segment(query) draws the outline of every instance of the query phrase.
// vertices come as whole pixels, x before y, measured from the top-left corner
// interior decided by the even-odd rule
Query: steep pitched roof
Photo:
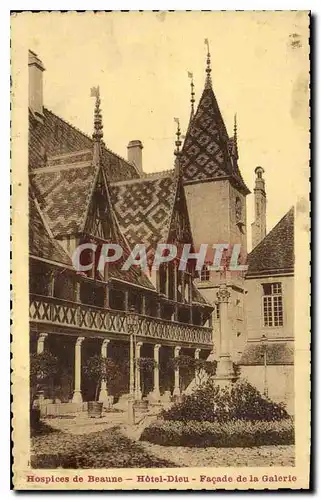
[[[30,111],[29,114],[29,169],[34,170],[46,166],[46,157],[73,153],[79,151],[88,150],[92,150],[93,144],[93,140],[82,132],[49,110],[44,108],[43,112],[44,118],[42,123],[36,119]],[[102,161],[108,175],[108,180],[115,181],[135,178],[139,178],[139,175],[134,165],[133,165],[123,158],[111,151],[106,146],[102,146]]]
[[[41,209],[47,220],[52,232],[55,237],[62,235],[75,234],[79,233],[83,228],[86,216],[88,204],[91,197],[92,191],[97,174],[99,168],[92,165],[92,159],[93,153],[89,149],[85,151],[69,154],[49,159],[47,167],[37,169],[31,172],[30,177],[30,182],[33,188]]]
[[[267,365],[293,365],[294,361],[294,347],[293,342],[271,342],[267,344]],[[263,365],[264,361],[264,347],[258,342],[248,342],[245,348],[240,360],[238,364],[243,365],[252,366],[259,365]]]
[[[235,159],[232,158],[229,145],[230,141],[219,107],[211,85],[207,84],[204,89],[196,112],[192,118],[188,128],[182,151],[183,178],[185,183],[204,181],[227,177],[241,189],[246,195],[249,191],[243,180]]]
[[[213,306],[201,292],[193,282],[192,287],[192,302],[194,303],[201,304],[205,306],[211,307],[213,310]]]
[[[149,279],[143,272],[140,268],[136,268],[132,265],[129,270],[123,271],[120,265],[110,265],[109,270],[109,277],[116,280],[121,281],[132,284],[154,291],[156,291],[155,287]]]
[[[29,252],[30,256],[42,258],[51,261],[71,266],[71,260],[69,257],[55,240],[46,227],[42,216],[35,200],[31,193],[29,193]]]
[[[112,203],[118,220],[123,233],[131,246],[135,244],[145,244],[147,248],[151,247],[155,247],[157,243],[165,243],[167,240],[175,197],[177,184],[177,179],[173,176],[162,176],[162,177],[142,179],[137,181],[120,182],[110,186]]]
[[[262,274],[276,274],[294,272],[294,206],[287,213],[256,247],[252,251],[248,256],[248,270],[246,276],[247,278],[258,276]]]

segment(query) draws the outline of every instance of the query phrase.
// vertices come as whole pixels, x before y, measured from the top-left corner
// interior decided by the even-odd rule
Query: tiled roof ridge
[[[90,205],[93,195],[94,190],[96,185],[100,170],[100,165],[92,165],[95,171],[90,183],[86,198],[86,206],[83,212],[83,219],[80,225],[81,231],[84,231],[86,224],[86,223],[88,216]]]
[[[284,273],[294,272],[295,265],[294,246],[294,207],[293,205],[261,241],[252,250],[248,255],[247,264],[248,262],[248,269],[246,273],[246,278],[263,275],[270,275]]]
[[[294,206],[292,205],[291,207],[284,215],[271,229],[266,235],[260,242],[257,246],[252,249],[252,251],[247,255],[249,256],[253,253],[257,251],[259,251],[260,247],[262,247],[266,242],[268,237],[269,238],[270,238],[272,234],[285,219],[291,215],[291,213],[292,211],[294,215]]]
[[[85,168],[93,165],[90,161],[81,161],[83,162],[75,163],[63,164],[55,165],[51,165],[40,167],[29,172],[29,177],[35,176],[36,175],[40,175],[44,173],[57,172],[63,170],[76,169]]]
[[[166,178],[166,177],[171,178],[172,178],[175,171],[173,169],[171,170],[164,171],[164,175],[151,175],[138,178],[122,180],[110,182],[111,186],[122,186],[136,184],[147,182],[150,182]]]
[[[55,113],[53,111],[46,107],[44,107],[45,110],[63,122],[82,135],[87,139],[89,139],[92,143],[93,141],[94,140],[90,136],[68,121]],[[135,164],[129,161],[117,153],[116,153],[109,148],[104,144],[103,143],[103,148],[108,152],[117,157],[121,160],[123,161],[130,166],[135,168],[136,173],[140,176],[140,174]]]
[[[173,168],[169,169],[160,171],[146,173],[144,174],[145,178],[158,177],[164,177],[169,176],[173,173],[175,169]]]

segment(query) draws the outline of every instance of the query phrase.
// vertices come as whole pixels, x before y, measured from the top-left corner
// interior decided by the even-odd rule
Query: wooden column
[[[191,274],[187,277],[189,278],[188,283],[188,300],[191,305],[192,303],[192,287],[193,283],[192,276]]]
[[[129,290],[125,290],[124,293],[124,310],[127,312],[129,309],[128,291]]]
[[[174,274],[173,284],[174,288],[174,296],[173,298],[175,302],[174,319],[174,321],[178,321],[178,306],[177,302],[178,292],[178,267],[176,259],[174,262],[174,266],[173,270]]]
[[[185,300],[185,276],[184,271],[181,271],[181,300],[184,304]]]
[[[147,296],[143,295],[141,297],[141,313],[142,315],[146,315],[146,297]]]
[[[76,283],[75,284],[75,302],[79,303],[81,302],[80,291],[81,284],[80,279],[77,279]],[[80,306],[77,306],[76,315],[76,324],[79,325],[80,325],[81,317],[80,310]]]
[[[110,287],[108,283],[107,283],[104,288],[104,307],[105,309],[109,309],[110,305],[109,297],[110,291]]]
[[[54,270],[53,269],[50,273],[49,278],[49,284],[48,295],[52,297],[54,296],[54,292],[55,282],[57,272]]]
[[[169,299],[169,286],[170,282],[169,278],[170,270],[169,264],[167,262],[166,267],[166,295]]]
[[[135,377],[136,381],[135,386],[135,399],[137,400],[141,400],[142,398],[141,385],[141,372],[139,363],[140,355],[140,351],[143,344],[143,342],[137,342],[136,347],[136,354]]]
[[[161,346],[160,344],[155,344],[154,347],[154,359],[155,363],[154,370],[154,375],[153,382],[154,384],[152,396],[153,396],[153,400],[158,401],[159,401],[160,397],[159,378],[159,350]]]

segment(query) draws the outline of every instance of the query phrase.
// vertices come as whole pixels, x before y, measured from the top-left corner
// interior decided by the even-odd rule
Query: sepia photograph
[[[309,360],[309,141],[309,15],[308,11],[165,12],[28,12],[12,14],[13,185],[14,189],[13,243],[16,250],[13,263],[14,315],[13,345],[14,489],[270,489],[307,487],[309,480]]]

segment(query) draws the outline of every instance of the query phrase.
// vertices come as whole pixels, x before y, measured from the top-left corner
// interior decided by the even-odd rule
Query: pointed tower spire
[[[194,115],[194,111],[195,95],[194,88],[193,73],[188,71],[188,77],[190,78],[191,82],[190,84],[191,88],[191,100],[190,98],[191,106],[191,114],[190,118],[192,118]]]
[[[235,112],[234,117],[234,156],[238,161],[239,156],[238,155],[238,148],[237,131],[237,115]]]
[[[95,97],[96,98],[94,114],[94,131],[92,136],[94,141],[96,142],[100,142],[103,137],[103,131],[102,116],[100,106],[101,101],[100,98],[100,91],[99,86],[95,87],[91,87],[91,97]]]
[[[205,88],[212,88],[212,84],[211,73],[212,69],[211,68],[211,56],[209,46],[209,42],[207,38],[206,37],[204,41],[207,48],[207,54],[206,71],[206,75]]]
[[[176,149],[174,150],[175,160],[175,171],[176,175],[180,176],[181,174],[180,158],[181,154],[180,147],[182,143],[181,140],[181,132],[179,118],[174,118],[174,120],[177,125],[177,129],[176,134],[177,138],[175,142]]]

